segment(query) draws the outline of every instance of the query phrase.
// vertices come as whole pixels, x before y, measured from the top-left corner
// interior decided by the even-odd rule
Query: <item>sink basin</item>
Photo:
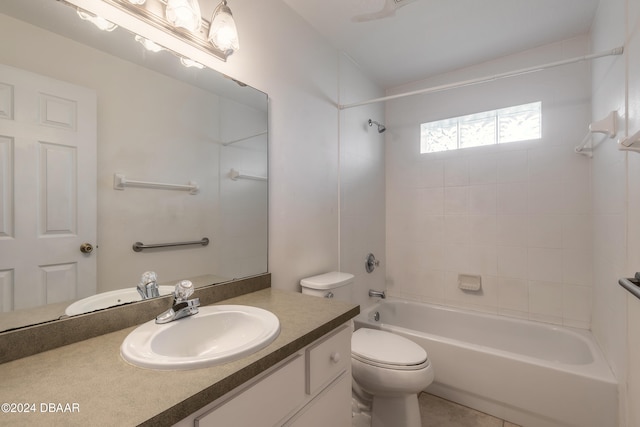
[[[100,293],[75,302],[69,305],[65,310],[65,314],[70,316],[80,314],[87,313],[96,310],[110,307],[130,302],[141,301],[142,299],[136,288],[128,288]],[[174,290],[174,286],[159,286],[159,292],[161,296],[171,294]]]
[[[269,345],[279,335],[280,325],[278,318],[271,312],[256,307],[237,305],[213,305],[199,308],[198,314],[161,325],[155,323],[155,319],[141,325],[135,329],[126,337],[121,346],[121,354],[124,360],[139,367],[162,370],[183,370],[207,367],[232,361],[251,354]]]

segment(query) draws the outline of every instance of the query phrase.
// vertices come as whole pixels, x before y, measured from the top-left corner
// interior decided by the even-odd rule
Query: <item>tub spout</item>
[[[386,295],[385,291],[383,291],[369,290],[369,297],[378,297],[384,299],[386,298]]]

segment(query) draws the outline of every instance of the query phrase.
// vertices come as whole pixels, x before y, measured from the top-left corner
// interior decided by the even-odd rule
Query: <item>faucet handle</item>
[[[140,282],[144,285],[145,285],[152,282],[156,282],[157,280],[157,276],[155,272],[153,271],[146,271],[146,272],[142,274]]]
[[[142,299],[146,299],[160,296],[157,283],[157,276],[155,272],[151,271],[146,271],[148,272],[143,273],[141,277],[140,282],[137,286],[137,290],[140,295]]]
[[[194,287],[192,282],[188,280],[182,280],[176,284],[174,294],[177,302],[186,301],[194,292]]]

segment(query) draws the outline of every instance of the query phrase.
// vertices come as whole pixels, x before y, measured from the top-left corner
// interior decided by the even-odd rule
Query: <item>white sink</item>
[[[132,287],[118,290],[101,293],[88,297],[70,304],[65,310],[65,314],[70,316],[74,315],[81,314],[130,302],[141,301],[142,299],[136,288]],[[159,292],[161,296],[171,294],[174,290],[174,286],[159,286]]]
[[[280,325],[278,318],[271,312],[256,307],[237,305],[212,305],[198,308],[200,313],[162,325],[155,323],[155,319],[141,325],[131,332],[125,339],[121,346],[121,354],[124,360],[139,367],[162,370],[183,370],[207,367],[232,361],[251,354],[269,345],[279,335]]]

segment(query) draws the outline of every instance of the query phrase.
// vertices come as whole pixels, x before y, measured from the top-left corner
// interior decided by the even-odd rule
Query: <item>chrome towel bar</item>
[[[209,239],[205,237],[198,241],[180,242],[167,243],[153,244],[148,244],[146,245],[141,242],[135,242],[132,246],[134,252],[140,252],[145,249],[149,249],[169,247],[180,246],[194,245],[198,245],[207,246],[209,243]]]

